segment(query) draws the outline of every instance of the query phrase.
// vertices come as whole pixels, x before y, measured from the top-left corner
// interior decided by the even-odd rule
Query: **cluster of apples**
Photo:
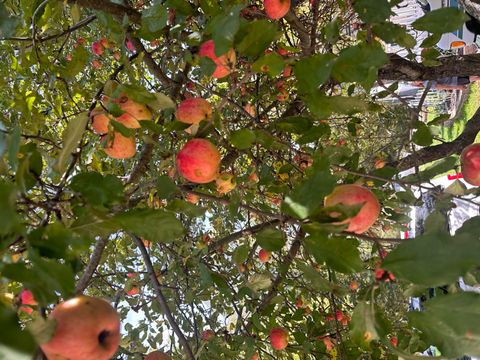
[[[133,157],[136,152],[135,137],[127,137],[116,131],[110,131],[112,120],[116,121],[127,128],[134,129],[140,128],[140,120],[151,120],[152,114],[148,107],[142,104],[137,103],[124,94],[120,94],[120,98],[111,98],[107,96],[103,96],[100,106],[91,111],[90,115],[93,130],[102,137],[102,140],[106,140],[106,144],[104,148],[105,153],[109,156],[116,159],[125,159]],[[106,106],[109,101],[118,105],[123,112],[120,116],[115,117],[106,110]]]

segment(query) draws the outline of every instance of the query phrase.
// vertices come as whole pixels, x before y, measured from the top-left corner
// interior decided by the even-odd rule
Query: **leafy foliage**
[[[34,1],[0,2],[0,113],[0,358],[29,358],[52,331],[43,319],[57,303],[81,292],[114,301],[125,329],[115,359],[143,359],[152,349],[168,352],[172,359],[259,359],[410,358],[434,344],[445,356],[478,355],[478,295],[461,292],[456,282],[461,275],[469,286],[478,286],[479,252],[478,217],[469,220],[453,235],[446,231],[445,216],[460,201],[476,206],[478,192],[458,180],[445,189],[429,187],[433,179],[458,166],[459,142],[440,144],[444,158],[427,166],[422,155],[435,151],[443,127],[450,125],[450,114],[436,114],[428,124],[417,116],[422,107],[409,107],[390,96],[410,73],[446,75],[435,46],[443,33],[457,30],[467,18],[456,8],[434,10],[412,23],[415,29],[428,32],[420,57],[412,31],[389,20],[398,8],[399,0],[292,1],[289,12],[280,20],[267,19],[260,1],[203,0],[89,1]],[[176,154],[193,137],[209,139],[222,156],[219,179],[205,184],[188,183],[176,170]],[[324,207],[324,200],[337,185],[357,183],[372,190],[382,206],[381,217],[363,234],[346,233],[347,222],[359,214],[363,204]],[[422,234],[405,242],[399,235],[407,230],[412,207],[422,205],[427,187],[436,200]],[[194,125],[179,122],[175,114],[178,103],[192,96],[206,99],[213,109],[206,119]],[[275,326],[289,331],[289,345],[281,352],[271,348],[268,335]],[[408,312],[408,296],[425,297],[437,288],[444,294],[424,302],[424,312]],[[390,44],[407,50],[402,64],[412,69],[399,75],[390,65],[397,57],[388,53]],[[134,156],[111,156],[118,134],[125,136]],[[21,290],[31,290],[36,304],[22,304]],[[199,47],[210,39],[215,45],[212,54],[202,55]],[[204,330],[214,331],[207,340]]]

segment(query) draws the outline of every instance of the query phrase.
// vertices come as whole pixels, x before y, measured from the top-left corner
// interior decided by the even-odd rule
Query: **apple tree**
[[[54,358],[49,349],[60,332],[62,318],[51,316],[56,305],[83,294],[110,302],[121,319],[121,338],[115,345],[113,359],[410,359],[433,344],[446,359],[480,354],[479,294],[459,290],[458,278],[476,286],[480,261],[480,217],[471,218],[452,236],[448,230],[446,214],[462,200],[478,208],[479,150],[461,154],[475,140],[480,129],[480,112],[475,112],[454,139],[442,138],[440,128],[451,125],[446,114],[422,118],[426,93],[415,108],[403,99],[389,103],[400,81],[421,81],[480,74],[480,54],[442,56],[435,46],[442,34],[460,28],[469,17],[454,7],[428,12],[411,26],[430,35],[420,45],[406,27],[388,21],[400,0],[251,0],[4,0],[0,4],[0,359]],[[70,323],[76,346],[57,345],[54,351],[68,359],[97,360],[110,357],[99,353],[90,359],[71,352],[85,348],[92,337],[102,343],[107,333],[89,324],[77,335]],[[423,192],[429,192],[436,200],[422,232],[413,239],[402,239],[400,233],[408,231],[412,206],[421,206]],[[456,170],[469,174],[469,189],[459,179],[445,190],[430,183],[435,177]],[[422,311],[409,311],[409,297],[423,298]],[[388,43],[407,49],[405,58],[386,51]],[[95,320],[100,324],[110,312],[94,310]],[[475,1],[463,0],[463,4],[475,15]],[[82,311],[76,321],[94,320]]]

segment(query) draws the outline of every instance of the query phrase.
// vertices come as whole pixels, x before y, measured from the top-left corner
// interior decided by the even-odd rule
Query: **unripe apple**
[[[150,353],[143,359],[146,360],[171,360],[171,357],[166,354],[166,353],[159,351],[155,351]]]
[[[111,358],[116,351],[120,342],[120,319],[115,309],[107,302],[101,299],[81,295],[57,305],[48,318],[56,321],[56,325],[54,335],[48,342],[40,345],[48,360],[87,360],[91,359],[100,360],[107,360]]]
[[[215,336],[215,334],[213,330],[207,329],[209,330],[204,330],[202,333],[202,340],[207,341],[208,341]]]
[[[472,185],[476,186],[480,186],[480,143],[472,144],[466,147],[463,151],[460,158],[463,177],[464,177],[465,181]]]
[[[288,344],[288,340],[289,336],[287,331],[285,329],[281,328],[273,328],[270,332],[270,339],[272,347],[277,350],[282,350],[286,348]]]
[[[221,173],[216,179],[216,184],[217,190],[219,194],[226,194],[235,189],[236,185],[235,176],[229,173]]]
[[[133,157],[135,155],[136,151],[135,139],[131,137],[126,137],[122,135],[122,134],[118,132],[114,132],[109,138],[105,147],[104,150],[107,155],[115,159],[125,159]]]
[[[221,55],[217,57],[215,53],[215,46],[213,40],[208,40],[201,45],[199,51],[199,55],[202,57],[207,57],[214,61],[215,64],[217,65],[215,70],[212,75],[212,77],[217,78],[222,78],[230,74],[236,62],[236,55],[234,49],[229,49],[226,53]]]
[[[268,251],[264,249],[260,249],[258,256],[259,260],[261,263],[265,263],[268,262],[271,256],[271,252]]]
[[[264,8],[267,15],[270,19],[275,19],[273,20],[279,19],[285,16],[289,10],[290,8],[290,0],[264,0]]]
[[[347,219],[341,223],[349,224],[348,225],[347,231],[360,234],[366,231],[374,224],[380,213],[380,205],[375,195],[368,189],[356,184],[348,184],[337,186],[332,193],[325,198],[325,207],[333,206],[338,204],[351,205],[364,204],[358,213],[354,217]]]
[[[204,120],[209,120],[212,115],[212,107],[209,102],[202,98],[190,98],[182,101],[179,105],[176,112],[176,118],[181,122],[189,124],[197,124]]]
[[[189,181],[196,183],[207,183],[212,181],[218,177],[221,158],[218,150],[215,145],[204,139],[196,138],[187,142],[179,152],[177,155],[176,160],[177,169],[181,176],[182,176]]]

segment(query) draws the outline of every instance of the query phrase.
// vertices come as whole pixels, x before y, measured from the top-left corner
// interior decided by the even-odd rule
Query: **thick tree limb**
[[[135,242],[141,253],[150,278],[150,281],[153,287],[157,299],[161,309],[168,321],[173,330],[177,336],[189,360],[195,360],[194,354],[186,338],[173,316],[171,312],[166,299],[163,293],[162,288],[157,278],[152,262],[148,253],[141,239],[133,234],[129,234]]]
[[[403,171],[411,168],[417,166],[429,163],[433,161],[441,159],[454,154],[460,154],[465,147],[473,143],[477,135],[480,131],[480,109],[478,109],[474,116],[468,121],[463,132],[456,139],[451,142],[443,143],[438,145],[426,147],[417,151],[416,153],[409,155],[404,158],[390,164],[388,165],[395,167],[399,170]]]
[[[405,81],[428,80],[435,80],[446,77],[480,75],[480,54],[463,55],[442,57],[438,59],[441,65],[432,67],[427,67],[423,65],[403,58],[394,54],[390,54],[390,62],[384,66],[379,71],[379,78],[383,80],[401,80]]]

